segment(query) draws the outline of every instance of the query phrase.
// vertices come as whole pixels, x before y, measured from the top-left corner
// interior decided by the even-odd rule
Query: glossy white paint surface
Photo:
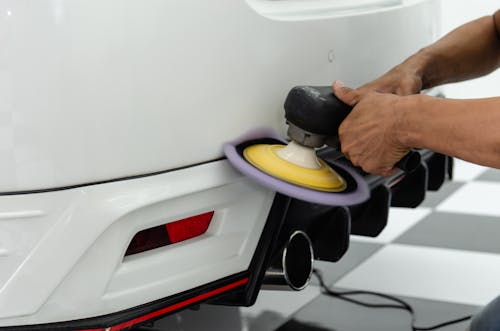
[[[265,126],[284,132],[282,104],[289,89],[298,84],[330,84],[335,78],[355,86],[375,77],[422,46],[431,42],[436,34],[436,3],[430,0],[366,1],[349,2],[332,0],[303,1],[223,0],[216,1],[132,0],[0,0],[0,192],[45,189],[118,178],[180,167],[221,157],[221,144],[238,136],[248,129]]]
[[[194,288],[239,272],[247,270],[267,218],[274,194],[250,182],[234,171],[226,160],[155,176],[56,192],[0,197],[0,268],[0,326],[27,325],[71,320],[102,315],[130,308]],[[123,258],[131,239],[138,231],[211,210],[216,212],[207,232],[201,236],[179,243]]]

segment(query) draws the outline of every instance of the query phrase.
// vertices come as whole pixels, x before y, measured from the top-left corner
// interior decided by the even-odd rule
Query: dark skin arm
[[[481,76],[491,72],[498,68],[500,60],[500,9],[493,15],[480,18],[465,24],[452,31],[437,42],[421,50],[377,79],[364,85],[350,93],[344,94],[345,101],[353,106],[359,100],[360,96],[371,91],[404,95],[419,93],[421,89],[430,88],[445,83],[456,82]]]
[[[436,43],[422,50],[422,57],[427,57],[421,65],[423,88],[428,88],[447,83],[461,81],[482,76],[489,73],[498,68],[500,61],[500,9],[492,16],[483,17],[462,26],[456,29]]]
[[[500,98],[469,100],[444,100],[422,95],[410,95],[418,92],[423,88],[429,88],[440,84],[459,81],[481,76],[500,67],[500,10],[493,15],[475,20],[456,29],[435,43],[421,50],[379,78],[357,89],[349,89],[338,82],[334,83],[334,92],[340,99],[355,107],[339,128],[339,136],[343,153],[356,165],[361,166],[365,171],[385,176],[394,173],[393,165],[412,147],[427,148],[476,163],[500,168]]]

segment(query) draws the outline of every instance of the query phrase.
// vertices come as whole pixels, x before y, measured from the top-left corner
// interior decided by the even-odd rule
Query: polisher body
[[[296,86],[290,90],[284,104],[285,116],[288,125],[289,125],[287,133],[290,139],[302,145],[314,148],[318,148],[327,145],[333,148],[339,149],[340,145],[338,137],[338,130],[341,124],[354,108],[344,103],[333,94],[331,86]],[[420,153],[410,150],[395,166],[406,172],[411,172],[415,170],[420,163]]]
[[[225,153],[231,163],[238,169],[262,184],[284,194],[307,201],[331,205],[351,205],[358,204],[369,198],[369,191],[366,184],[357,174],[359,170],[352,166],[340,170],[338,164],[327,163],[317,157],[314,149],[327,145],[335,148],[339,148],[338,129],[343,120],[348,116],[352,108],[338,99],[332,92],[331,87],[298,86],[291,89],[284,103],[285,118],[289,126],[288,135],[291,140],[289,146],[283,147],[284,143],[275,144],[276,137],[274,133],[267,132],[269,138],[273,139],[263,142],[264,135],[260,132],[248,141],[243,140],[226,144]],[[396,164],[402,170],[410,172],[420,165],[420,154],[415,151],[407,154],[401,161]]]
[[[343,120],[348,116],[353,108],[338,99],[332,92],[332,88],[328,86],[315,87],[311,86],[298,86],[291,89],[284,103],[285,117],[289,127],[287,132],[290,139],[306,146],[317,148],[327,144],[336,147],[338,140],[338,129]]]

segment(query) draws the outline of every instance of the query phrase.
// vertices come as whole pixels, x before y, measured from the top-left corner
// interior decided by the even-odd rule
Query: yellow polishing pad
[[[340,192],[345,190],[347,185],[344,179],[323,161],[319,159],[320,169],[305,168],[289,162],[279,157],[276,152],[286,146],[278,145],[257,144],[248,147],[244,149],[243,154],[244,158],[251,164],[260,170],[272,176],[303,187],[328,192]]]

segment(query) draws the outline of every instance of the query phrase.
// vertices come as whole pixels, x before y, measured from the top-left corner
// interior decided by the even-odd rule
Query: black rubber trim
[[[290,197],[277,193],[276,193],[274,201],[264,228],[258,245],[250,265],[250,272],[251,274],[244,300],[240,305],[247,306],[252,306],[256,300],[262,284],[265,273],[272,260],[275,251],[279,249],[281,245],[278,239],[279,234],[286,220],[288,209],[292,200]]]
[[[276,193],[263,230],[249,267],[250,277],[245,291],[234,291],[217,299],[209,300],[209,304],[229,306],[250,306],[254,304],[256,300],[261,287],[264,276],[274,253],[280,246],[278,235],[286,219],[287,212],[292,198],[278,193]]]
[[[0,331],[74,331],[92,329],[97,329],[111,327],[126,322],[186,300],[217,289],[248,277],[248,272],[245,271],[190,290],[162,299],[122,311],[110,314],[84,319],[62,322],[25,326],[20,326],[0,327]],[[134,327],[156,320],[168,315],[187,308],[198,305],[206,300],[197,301],[197,302],[169,312],[135,325]],[[224,292],[216,295],[209,299],[221,296],[228,293]],[[240,289],[238,287],[229,291],[234,291]],[[241,289],[247,286],[242,284]]]
[[[78,188],[89,186],[96,185],[111,183],[122,181],[137,179],[152,176],[159,175],[175,171],[177,171],[194,167],[214,162],[224,160],[226,157],[221,157],[216,159],[211,160],[188,165],[189,166],[184,166],[145,174],[129,176],[116,178],[108,180],[98,181],[72,185],[52,188],[20,191],[16,191],[0,192],[0,196],[18,195],[43,193],[59,191]]]

